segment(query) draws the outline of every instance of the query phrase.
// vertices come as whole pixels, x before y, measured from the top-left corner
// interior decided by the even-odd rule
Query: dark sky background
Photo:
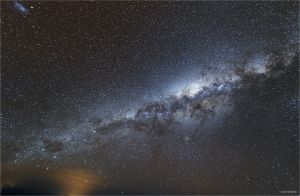
[[[284,194],[287,190],[294,194],[299,193],[299,131],[299,68],[299,2],[294,1],[234,2],[110,2],[8,1],[1,3],[1,112],[2,168],[1,183],[4,193],[28,193],[139,194]]]

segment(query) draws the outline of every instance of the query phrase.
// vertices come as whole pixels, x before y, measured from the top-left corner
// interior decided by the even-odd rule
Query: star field
[[[299,194],[299,1],[234,2],[226,1],[212,2],[208,1],[194,2],[119,2],[97,1],[76,2],[46,1],[1,1],[1,185],[3,194],[147,194]]]

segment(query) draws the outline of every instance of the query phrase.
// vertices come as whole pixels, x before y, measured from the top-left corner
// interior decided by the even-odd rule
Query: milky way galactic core
[[[174,2],[114,2],[8,1],[1,4],[1,194],[82,194],[86,195],[103,194],[225,194],[229,195],[274,194],[299,194],[299,1],[232,2],[228,1]]]

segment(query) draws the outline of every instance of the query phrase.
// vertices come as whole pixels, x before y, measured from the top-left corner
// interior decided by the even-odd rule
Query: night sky
[[[299,194],[299,5],[297,1],[232,2],[228,1],[211,2],[153,2],[63,1],[1,1],[1,182],[2,194],[198,194]]]

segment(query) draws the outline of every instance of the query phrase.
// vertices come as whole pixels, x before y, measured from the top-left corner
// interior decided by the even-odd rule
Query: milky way
[[[298,161],[299,131],[299,73],[298,2],[140,2],[15,2],[1,2],[2,49],[1,84],[2,93],[1,110],[2,169],[1,184],[3,193],[34,194],[246,194],[270,194],[299,193]],[[13,12],[12,5],[24,15]],[[34,8],[29,12],[27,7]]]

